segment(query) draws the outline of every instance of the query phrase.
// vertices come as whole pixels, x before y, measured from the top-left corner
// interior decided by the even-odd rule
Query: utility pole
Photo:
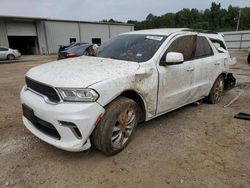
[[[240,30],[239,29],[240,22],[241,12],[241,7],[239,10],[239,13],[237,21],[237,26],[236,31]]]

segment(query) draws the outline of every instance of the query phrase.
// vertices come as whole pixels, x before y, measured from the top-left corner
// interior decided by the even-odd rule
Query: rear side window
[[[67,50],[68,53],[75,53],[81,55],[79,54],[83,54],[83,52],[90,46],[88,45],[83,45],[81,46],[75,46]]]
[[[185,61],[193,59],[195,50],[195,43],[196,37],[195,35],[192,35],[188,36],[184,36],[180,37],[173,41],[167,50],[167,52],[165,53],[171,52],[175,52],[182,53]]]
[[[8,49],[4,48],[0,48],[0,51],[8,51]]]
[[[218,46],[224,48],[226,51],[227,49],[223,41],[216,39],[209,38],[210,40],[215,46],[216,48],[216,44],[220,45]]]
[[[205,37],[201,36],[198,36],[197,38],[197,42],[195,54],[195,58],[199,58],[206,57],[213,55],[213,52],[211,47],[208,41]]]

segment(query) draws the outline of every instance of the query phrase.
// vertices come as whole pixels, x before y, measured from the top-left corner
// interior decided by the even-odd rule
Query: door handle
[[[219,62],[215,62],[214,65],[218,65],[217,66],[221,64]]]
[[[194,68],[193,67],[190,67],[186,68],[186,71],[191,72],[189,71],[194,71]]]

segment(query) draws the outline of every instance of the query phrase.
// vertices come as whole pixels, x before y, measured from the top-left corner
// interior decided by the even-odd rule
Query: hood
[[[135,62],[131,62],[127,61],[110,59],[85,56],[81,56],[81,57],[57,61],[40,65],[31,69],[27,72],[26,76],[32,79],[51,86],[58,87],[85,88],[90,86],[96,83],[109,79],[113,79],[126,76],[135,72],[139,68],[139,64]]]

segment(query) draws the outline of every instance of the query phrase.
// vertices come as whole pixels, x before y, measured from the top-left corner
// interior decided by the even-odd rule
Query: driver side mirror
[[[169,52],[166,54],[165,61],[161,61],[160,64],[162,66],[171,65],[175,65],[182,64],[184,62],[184,58],[182,53],[173,52]]]

